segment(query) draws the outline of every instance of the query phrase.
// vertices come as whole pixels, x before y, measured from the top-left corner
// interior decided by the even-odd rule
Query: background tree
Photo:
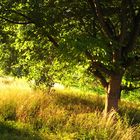
[[[0,5],[0,17],[5,27],[10,27],[6,24],[13,24],[13,26],[20,25],[20,29],[22,26],[22,38],[25,38],[17,41],[16,36],[13,43],[19,49],[25,45],[18,45],[22,42],[27,42],[26,47],[33,52],[31,55],[33,59],[43,51],[43,58],[39,57],[40,61],[45,62],[53,62],[48,58],[54,59],[55,55],[60,60],[66,59],[69,63],[72,62],[76,64],[84,64],[89,66],[88,69],[92,75],[97,77],[107,92],[106,104],[105,109],[107,113],[113,108],[118,111],[118,103],[120,96],[121,90],[133,90],[138,88],[139,84],[140,72],[139,68],[140,64],[139,60],[140,46],[140,2],[131,0],[110,0],[112,1],[104,0],[100,1],[96,0],[70,0],[72,1],[64,0],[21,0],[17,2],[12,0],[4,0]],[[18,35],[18,30],[16,30],[14,34]],[[36,46],[36,50],[32,48],[31,46]],[[23,62],[26,62],[23,58]],[[46,63],[42,64],[46,66]],[[49,64],[53,66],[53,63]]]

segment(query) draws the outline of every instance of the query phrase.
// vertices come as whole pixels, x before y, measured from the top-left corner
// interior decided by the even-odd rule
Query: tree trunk
[[[107,90],[107,94],[105,106],[105,113],[107,113],[111,111],[113,109],[117,111],[118,109],[118,104],[120,96],[121,89],[121,85],[122,77],[119,73],[118,75],[112,75],[110,78],[109,84]]]

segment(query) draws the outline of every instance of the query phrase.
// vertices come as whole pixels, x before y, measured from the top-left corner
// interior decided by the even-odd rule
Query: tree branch
[[[0,18],[11,23],[16,24],[27,24],[25,25],[30,24],[34,22],[29,21],[25,22],[27,21],[15,21],[4,17],[0,16]]]
[[[113,74],[114,72],[106,68],[106,66],[100,62],[96,61],[96,56],[94,56],[87,50],[86,49],[85,54],[90,61],[91,59],[92,69],[98,69],[109,76]]]
[[[109,76],[113,74],[114,72],[106,68],[106,66],[100,62],[92,62],[92,67],[98,69]]]
[[[127,31],[127,10],[128,12],[127,5],[127,1],[126,0],[122,0],[121,7],[121,11],[120,9],[121,15],[120,19],[121,17],[120,22],[121,20],[121,32],[119,40],[121,44],[122,43],[123,43],[125,39]],[[118,14],[120,14],[119,12]]]
[[[31,22],[34,22],[33,19],[26,15],[18,11],[12,10],[3,10],[3,12],[7,13],[11,13],[9,14],[14,13],[25,18],[26,19]]]
[[[0,18],[11,23],[16,24],[26,24],[24,25],[29,24],[31,24],[32,23],[36,25],[36,23],[37,22],[33,21],[33,19],[22,13],[14,10],[4,10],[1,12],[11,13],[9,14],[14,13],[25,18],[25,19],[29,21],[15,21],[11,19],[10,19],[0,16]],[[59,45],[51,35],[48,35],[48,32],[47,35],[47,36],[50,42],[52,42],[52,43],[55,47],[59,47]]]
[[[88,69],[89,73],[90,72],[99,80],[103,87],[107,89],[108,87],[108,82],[106,80],[105,76],[103,76],[103,75],[100,71],[96,69],[96,70],[92,68],[92,67],[91,65]]]
[[[51,35],[47,35],[48,38],[51,43],[52,41],[52,43],[55,47],[59,47],[59,45]]]
[[[86,57],[90,60],[93,61],[93,57],[91,53],[87,50],[85,52]]]
[[[95,77],[97,77],[103,86],[103,87],[107,89],[108,87],[108,83],[105,78],[100,71],[97,70],[92,72],[93,73]]]
[[[109,37],[110,38],[114,38],[115,34],[114,36],[114,26],[112,30],[112,27],[113,25],[109,19],[107,20],[109,20],[109,24],[108,25],[108,21],[105,20],[104,17],[102,10],[102,9],[98,0],[88,0],[88,1],[90,4],[93,10],[96,14],[96,16],[98,19],[101,27],[103,28],[105,36]]]

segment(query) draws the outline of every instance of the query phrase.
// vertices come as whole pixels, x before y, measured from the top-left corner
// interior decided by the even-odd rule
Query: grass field
[[[103,116],[104,102],[104,96],[100,96],[96,94],[89,92],[84,93],[79,91],[67,89],[59,89],[53,90],[49,93],[40,91],[41,90],[35,90],[30,87],[25,80],[3,79],[3,77],[0,81],[0,140],[140,140],[140,103],[138,102],[134,103],[127,100],[123,100],[120,104],[119,111],[120,115],[113,112],[109,114],[107,118]]]

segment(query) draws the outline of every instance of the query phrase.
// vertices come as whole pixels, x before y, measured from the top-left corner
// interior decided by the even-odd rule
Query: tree
[[[84,61],[84,64],[89,65],[88,70],[91,74],[99,79],[102,85],[106,89],[107,93],[105,111],[108,112],[112,109],[118,110],[118,104],[120,96],[122,90],[133,90],[139,88],[140,70],[139,71],[140,64],[139,60],[140,50],[140,4],[139,0],[127,0],[110,0],[112,1],[104,0],[100,1],[96,0],[70,0],[72,1],[64,0],[22,0],[17,2],[12,0],[4,0],[0,5],[0,17],[3,23],[7,23],[15,25],[18,24],[25,28],[22,29],[26,31],[29,25],[33,26],[33,27],[28,34],[22,34],[30,40],[45,40],[44,42],[47,44],[51,42],[50,52],[59,54],[59,57],[66,56],[76,63],[80,63]],[[34,35],[34,38],[31,36]]]

